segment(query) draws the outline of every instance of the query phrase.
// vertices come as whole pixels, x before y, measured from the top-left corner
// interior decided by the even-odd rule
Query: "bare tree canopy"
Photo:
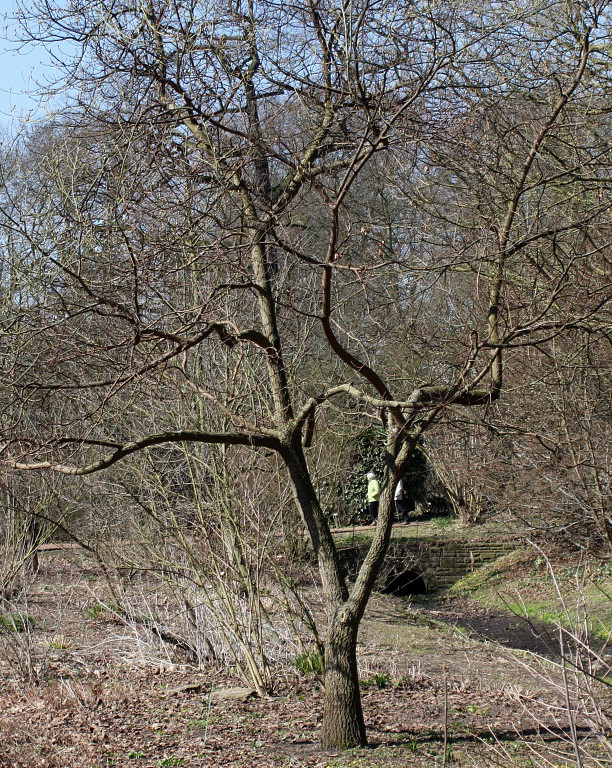
[[[557,339],[609,344],[611,284],[610,13],[607,2],[419,2],[295,3],[180,0],[35,2],[24,13],[24,34],[44,42],[71,41],[76,53],[62,71],[67,105],[58,117],[27,135],[3,157],[1,219],[2,461],[13,470],[52,470],[71,475],[94,473],[162,443],[191,442],[252,446],[280,455],[319,564],[327,608],[324,743],[327,747],[365,744],[355,654],[358,627],[388,545],[393,517],[393,490],[423,433],[460,408],[491,415],[500,396],[537,378],[536,358],[554,356]],[[376,532],[357,581],[347,584],[306,458],[308,446],[327,440],[339,424],[377,421],[386,428],[385,467]]]

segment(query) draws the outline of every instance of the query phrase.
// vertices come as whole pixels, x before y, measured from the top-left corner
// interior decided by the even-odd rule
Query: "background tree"
[[[326,608],[324,745],[345,747],[366,743],[357,676],[356,645],[359,624],[387,549],[393,518],[393,490],[426,432],[454,408],[492,410],[507,381],[526,381],[525,355],[547,353],[556,337],[574,332],[605,333],[609,300],[609,148],[602,108],[607,90],[607,6],[604,2],[520,4],[511,11],[490,5],[308,2],[282,8],[272,3],[149,0],[141,5],[97,0],[63,7],[33,2],[30,12],[36,39],[77,41],[80,49],[66,68],[70,102],[55,124],[31,136],[24,149],[23,178],[7,178],[4,208],[5,256],[24,279],[18,308],[3,324],[3,335],[20,344],[20,356],[3,369],[4,462],[16,470],[48,469],[74,477],[99,472],[139,453],[178,443],[250,447],[276,453],[282,461],[317,561]],[[362,424],[363,416],[377,417],[385,430],[384,473],[377,529],[355,584],[346,583],[306,452],[336,421]],[[155,399],[155,432],[147,432],[138,405]]]

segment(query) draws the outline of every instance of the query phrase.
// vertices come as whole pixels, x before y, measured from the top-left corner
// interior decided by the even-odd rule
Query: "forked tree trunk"
[[[372,543],[350,594],[343,574],[335,544],[312,483],[298,433],[293,443],[286,445],[283,455],[292,480],[297,503],[302,511],[317,559],[328,620],[325,644],[324,712],[321,738],[322,748],[341,749],[363,746],[367,743],[359,685],[356,653],[358,628],[388,546],[393,518],[393,500],[394,482],[385,484],[381,494],[377,527]],[[414,446],[413,441],[401,445],[393,462],[399,461],[394,472],[395,481],[400,476]]]
[[[321,739],[323,748],[348,748],[366,745],[366,736],[361,704],[356,655],[356,643],[360,615],[347,607],[348,590],[340,565],[335,545],[309,475],[306,462],[299,439],[283,454],[292,480],[297,503],[302,512],[317,558],[328,621],[325,645],[324,712]]]
[[[356,646],[358,623],[356,619],[350,620],[336,616],[329,624],[325,648],[325,677],[324,710],[321,739],[323,748],[342,749],[367,745],[367,740],[360,695],[356,653]]]

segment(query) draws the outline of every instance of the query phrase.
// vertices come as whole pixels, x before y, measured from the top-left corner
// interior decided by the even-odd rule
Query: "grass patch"
[[[315,674],[319,676],[323,675],[324,671],[324,660],[321,653],[318,649],[304,652],[299,654],[294,661],[294,667],[300,672],[304,674]]]
[[[48,647],[59,650],[69,650],[73,648],[72,643],[63,635],[58,635],[48,642]]]
[[[35,625],[35,621],[34,617],[28,614],[22,614],[18,612],[9,612],[11,613],[0,614],[0,630],[3,630],[7,632],[16,632],[21,633],[33,630]]]
[[[384,671],[372,674],[370,677],[361,681],[361,686],[365,688],[371,687],[381,689],[385,688],[391,684],[391,676],[389,672]]]
[[[121,614],[121,609],[117,606],[111,603],[96,602],[88,608],[87,613],[90,619],[96,620],[106,613],[109,613],[116,616]]]
[[[556,626],[560,625],[569,629],[579,620],[581,627],[585,622],[590,636],[606,642],[612,638],[612,576],[608,565],[595,562],[577,565],[567,562],[552,563],[553,577],[546,561],[533,550],[521,549],[504,556],[457,581],[446,593],[450,596],[465,596],[490,608],[507,611],[528,620]],[[557,586],[563,597],[563,602],[559,597]]]
[[[492,521],[470,527],[465,527],[455,518],[451,516],[421,520],[416,519],[409,526],[399,525],[394,525],[391,534],[392,539],[431,539],[436,541],[445,540],[467,540],[472,541],[500,537],[507,538],[510,532],[505,525]],[[334,540],[338,546],[345,547],[368,543],[372,539],[375,530],[374,527],[364,530],[344,531],[340,533],[334,533]]]

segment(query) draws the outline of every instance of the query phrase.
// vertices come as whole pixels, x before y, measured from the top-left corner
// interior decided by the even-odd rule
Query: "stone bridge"
[[[432,538],[398,538],[392,540],[376,587],[379,591],[403,596],[414,594],[424,594],[449,586],[473,571],[521,547],[521,542],[513,540],[486,540],[474,541],[444,540]],[[339,552],[342,564],[350,578],[355,577],[370,544],[362,541],[340,545]]]

